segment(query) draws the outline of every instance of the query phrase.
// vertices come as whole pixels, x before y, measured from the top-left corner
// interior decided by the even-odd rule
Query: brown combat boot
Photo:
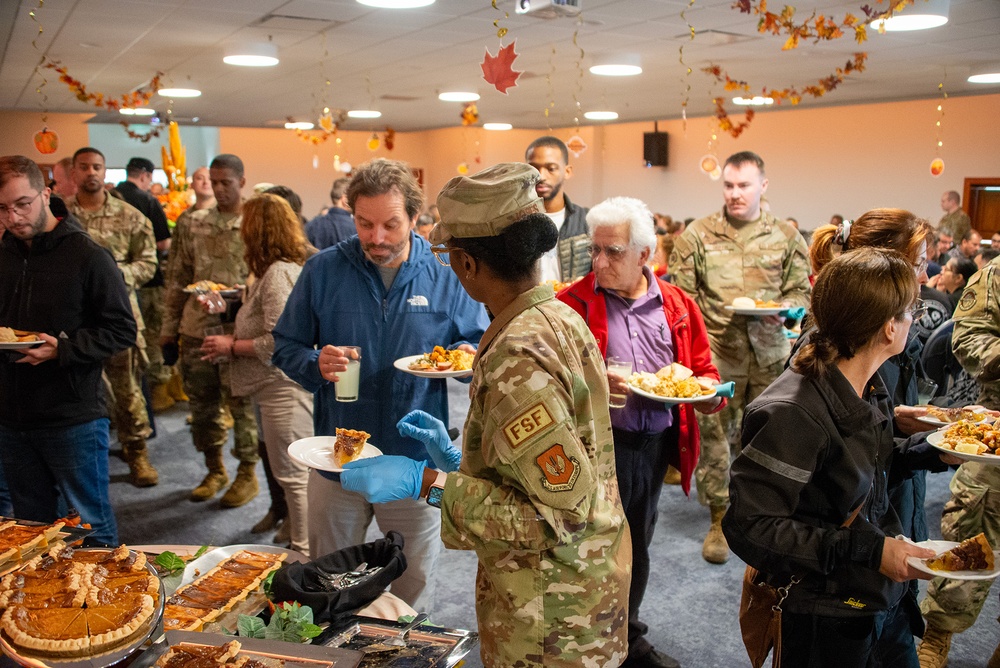
[[[952,632],[946,631],[927,623],[923,638],[917,650],[919,664],[921,668],[944,668],[947,664],[947,660],[952,636]]]
[[[176,403],[175,399],[171,396],[165,383],[151,387],[151,407],[154,413],[160,413],[170,408]]]
[[[680,471],[671,465],[668,469],[664,477],[664,484],[673,485],[681,485],[681,476]]]
[[[144,444],[141,449],[131,446],[126,453],[126,460],[129,466],[130,472],[129,480],[132,485],[139,488],[150,487],[158,484],[158,472],[148,460],[147,452]]]
[[[729,551],[728,544],[721,528],[721,520],[726,511],[726,506],[722,505],[710,505],[711,517],[711,526],[704,540],[703,547],[703,557],[707,562],[715,564],[723,564],[727,562],[729,558]]]
[[[190,497],[192,501],[200,502],[210,499],[229,483],[229,478],[226,472],[223,460],[222,449],[220,448],[214,451],[205,453],[205,459],[209,472],[198,487],[192,490]]]
[[[239,463],[237,475],[232,485],[221,499],[220,504],[224,507],[234,508],[244,505],[258,494],[259,489],[255,471],[256,464],[246,463]]]
[[[188,402],[189,398],[184,391],[183,386],[183,381],[178,367],[176,364],[172,369],[172,374],[170,379],[166,385],[167,391],[174,400],[178,402]]]

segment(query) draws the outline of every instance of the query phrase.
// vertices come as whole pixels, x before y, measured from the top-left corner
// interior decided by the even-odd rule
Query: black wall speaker
[[[668,134],[664,132],[644,132],[644,139],[643,156],[644,162],[647,167],[657,166],[664,167],[668,165]]]

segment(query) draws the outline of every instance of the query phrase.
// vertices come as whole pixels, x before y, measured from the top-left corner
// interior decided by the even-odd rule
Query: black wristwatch
[[[429,488],[426,500],[428,504],[434,507],[440,508],[442,504],[442,501],[447,474],[438,470],[435,480],[434,480]]]

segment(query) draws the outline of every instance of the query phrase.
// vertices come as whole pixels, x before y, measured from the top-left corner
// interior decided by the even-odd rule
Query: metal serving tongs
[[[419,613],[412,621],[399,631],[396,635],[386,639],[383,644],[392,647],[406,647],[406,642],[405,637],[411,630],[426,621],[428,617],[428,613]]]

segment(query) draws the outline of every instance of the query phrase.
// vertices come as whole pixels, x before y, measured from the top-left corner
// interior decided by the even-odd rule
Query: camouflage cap
[[[446,184],[438,196],[437,203],[441,220],[430,233],[431,244],[442,244],[453,237],[464,238],[496,236],[512,224],[532,213],[544,213],[543,203],[536,193],[535,185],[541,177],[538,171],[526,163],[500,163],[470,176],[455,177]]]

